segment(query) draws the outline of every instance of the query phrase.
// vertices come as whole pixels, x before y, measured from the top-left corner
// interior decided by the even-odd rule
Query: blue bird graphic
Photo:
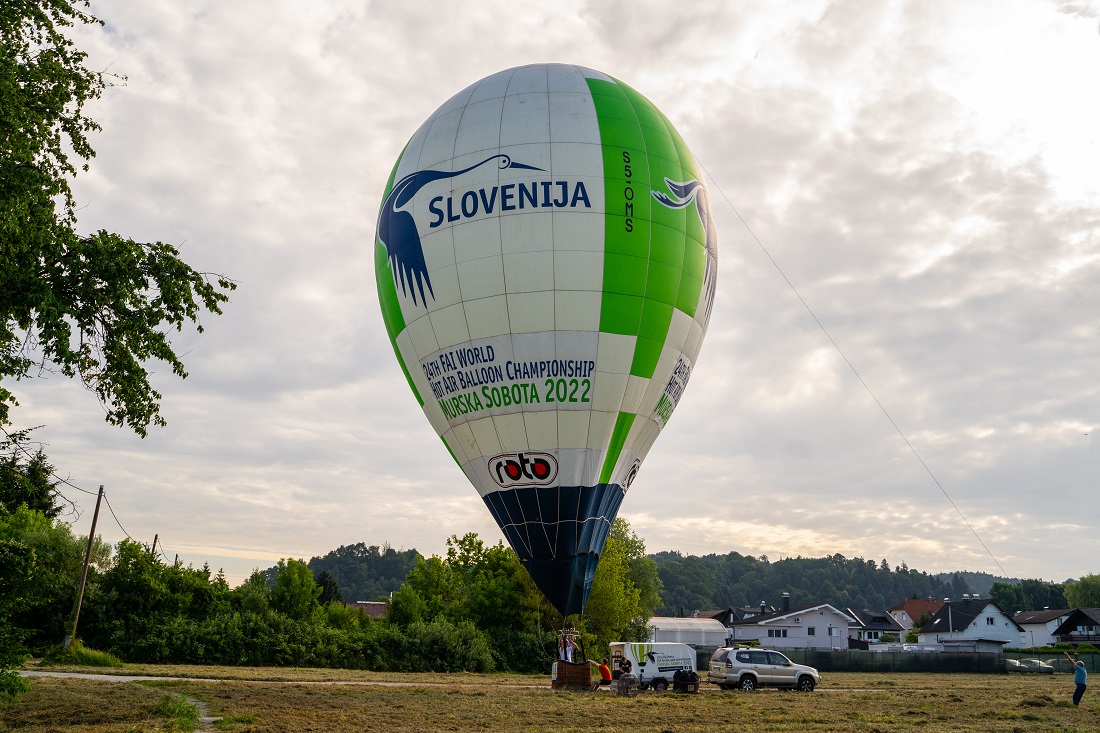
[[[681,209],[687,207],[694,199],[699,218],[705,232],[706,267],[704,277],[704,287],[706,294],[706,302],[704,312],[704,326],[709,320],[714,300],[716,287],[717,255],[717,233],[711,216],[707,191],[700,181],[676,182],[666,177],[665,182],[675,199],[664,192],[652,191],[653,197],[659,202],[670,209]]]
[[[469,167],[456,171],[446,171],[427,169],[408,174],[395,183],[380,210],[377,231],[378,238],[386,249],[395,280],[395,286],[399,285],[403,295],[411,295],[414,305],[418,305],[417,290],[420,296],[420,303],[427,307],[425,287],[434,301],[434,294],[425,261],[422,242],[412,214],[404,208],[424,186],[437,180],[454,178],[496,160],[500,169],[512,168],[542,171],[543,169],[513,161],[507,154],[497,154]]]

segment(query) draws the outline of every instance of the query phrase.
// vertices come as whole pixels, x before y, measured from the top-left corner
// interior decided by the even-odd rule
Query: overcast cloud
[[[87,490],[103,483],[125,531],[147,544],[158,532],[168,556],[224,569],[233,583],[283,557],[307,557],[358,541],[439,553],[449,535],[474,531],[495,542],[501,533],[418,408],[397,366],[378,311],[373,270],[374,219],[387,176],[405,141],[438,105],[475,80],[509,66],[550,61],[587,65],[622,79],[650,98],[673,121],[710,174],[721,249],[717,304],[692,383],[621,509],[651,550],[817,556],[838,552],[933,571],[966,569],[1058,580],[1100,570],[1100,434],[1100,390],[1099,8],[1095,2],[693,2],[607,1],[519,4],[512,2],[127,2],[95,3],[107,26],[76,33],[93,66],[128,77],[91,106],[98,156],[75,184],[81,226],[176,244],[195,267],[227,274],[241,283],[224,316],[203,318],[206,334],[176,337],[191,376],[183,383],[159,368],[167,426],[142,439],[105,424],[94,396],[60,377],[19,383],[18,423],[46,425],[35,433],[65,475]],[[771,263],[753,233],[797,289],[998,561],[998,567]],[[94,498],[71,492],[83,511],[75,528],[86,533]],[[98,526],[110,542],[125,536],[108,514]]]

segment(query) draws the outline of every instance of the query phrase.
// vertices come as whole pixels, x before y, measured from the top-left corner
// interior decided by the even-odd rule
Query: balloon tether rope
[[[970,531],[1004,576],[1009,575],[981,538],[977,531],[959,508],[913,445],[877,397],[788,277],[734,205],[716,180],[700,161],[699,165],[745,228],[824,334],[828,340],[890,423]]]

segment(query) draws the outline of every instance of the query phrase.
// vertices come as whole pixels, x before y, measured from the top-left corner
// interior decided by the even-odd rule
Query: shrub
[[[79,639],[74,639],[68,648],[61,646],[50,649],[40,664],[47,666],[59,666],[64,665],[98,667],[120,667],[124,665],[119,658],[107,652],[100,651],[85,647]]]
[[[441,617],[430,623],[419,621],[408,625],[404,631],[405,641],[401,663],[401,671],[420,672],[455,672],[460,671],[489,672],[495,669],[491,646],[486,636],[467,620],[454,625]]]

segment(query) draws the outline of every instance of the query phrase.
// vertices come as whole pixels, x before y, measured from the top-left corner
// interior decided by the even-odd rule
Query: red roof
[[[898,611],[904,611],[909,617],[915,621],[919,619],[923,614],[931,618],[944,605],[942,600],[916,599],[907,599],[896,605],[890,609],[891,613]]]

